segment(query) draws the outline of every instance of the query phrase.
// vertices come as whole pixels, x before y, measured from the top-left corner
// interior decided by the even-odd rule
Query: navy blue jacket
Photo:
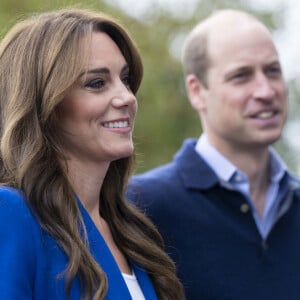
[[[206,299],[217,300],[300,300],[300,196],[299,181],[286,174],[285,178],[288,182],[286,196],[280,208],[280,216],[275,224],[266,240],[262,240],[250,210],[247,210],[246,200],[241,193],[222,187],[215,174],[194,150],[196,140],[188,139],[174,158],[173,162],[133,177],[127,191],[127,197],[138,205],[152,220],[156,225],[164,238],[167,251],[176,263],[178,270],[178,274],[185,287],[187,299],[192,300]]]

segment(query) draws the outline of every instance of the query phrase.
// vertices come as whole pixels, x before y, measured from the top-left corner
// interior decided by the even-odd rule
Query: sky
[[[275,41],[281,57],[286,76],[288,80],[292,79],[299,78],[300,74],[300,57],[299,53],[300,47],[300,37],[299,33],[300,21],[300,1],[296,0],[260,0],[254,0],[257,2],[263,1],[270,2],[277,2],[283,4],[286,8],[284,16],[284,22],[283,27],[276,32],[274,34]]]
[[[274,34],[275,41],[280,54],[285,74],[288,80],[299,77],[300,73],[300,55],[298,54],[300,47],[300,34],[298,33],[300,26],[300,0],[245,0],[249,6],[262,11],[273,11],[280,10],[284,11],[284,19],[283,24]],[[133,17],[144,21],[151,18],[151,11],[154,11],[156,7],[160,7],[169,11],[175,16],[188,18],[192,15],[197,3],[201,0],[130,0],[107,0],[110,4],[114,4],[124,10],[125,12]]]

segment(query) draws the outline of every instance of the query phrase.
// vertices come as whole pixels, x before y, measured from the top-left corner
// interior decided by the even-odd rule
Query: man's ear
[[[186,88],[189,100],[193,108],[198,111],[202,111],[205,110],[206,106],[206,96],[205,98],[207,88],[204,85],[197,77],[197,76],[193,74],[188,74],[190,75],[187,75],[185,80]]]

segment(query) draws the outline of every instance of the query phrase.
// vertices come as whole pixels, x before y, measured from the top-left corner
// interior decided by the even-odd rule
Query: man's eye
[[[92,79],[94,80],[89,80],[91,81],[87,82],[85,86],[92,89],[98,89],[102,88],[105,84],[104,80],[100,79]]]
[[[267,70],[267,74],[272,77],[276,77],[281,76],[282,72],[280,67],[275,66],[273,67],[269,67]]]
[[[238,73],[236,73],[233,77],[233,79],[241,79],[246,78],[247,74],[248,73],[242,72]]]
[[[239,71],[241,72],[237,72],[233,74],[232,75],[229,79],[231,81],[235,83],[243,83],[247,81],[251,76],[251,72],[243,71]]]

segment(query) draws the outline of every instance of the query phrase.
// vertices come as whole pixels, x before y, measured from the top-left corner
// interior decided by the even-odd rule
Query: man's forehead
[[[252,22],[260,24],[264,26],[258,19],[251,15],[245,12],[241,11],[226,9],[228,10],[224,10],[218,11],[214,13],[208,18],[203,23],[203,25],[209,28],[210,27],[211,28],[215,26],[222,26],[227,23],[235,24],[236,23],[241,24],[239,23],[246,22]]]
[[[223,26],[216,26],[211,28],[207,36],[207,51],[210,58],[216,57],[222,55],[232,55],[236,54],[238,56],[244,53],[251,53],[251,51],[262,51],[270,53],[270,55],[277,54],[277,51],[271,36],[270,32],[262,25],[258,22],[248,22],[238,25],[233,23],[230,21],[228,22],[221,25]],[[237,53],[231,53],[233,52],[239,52]]]

